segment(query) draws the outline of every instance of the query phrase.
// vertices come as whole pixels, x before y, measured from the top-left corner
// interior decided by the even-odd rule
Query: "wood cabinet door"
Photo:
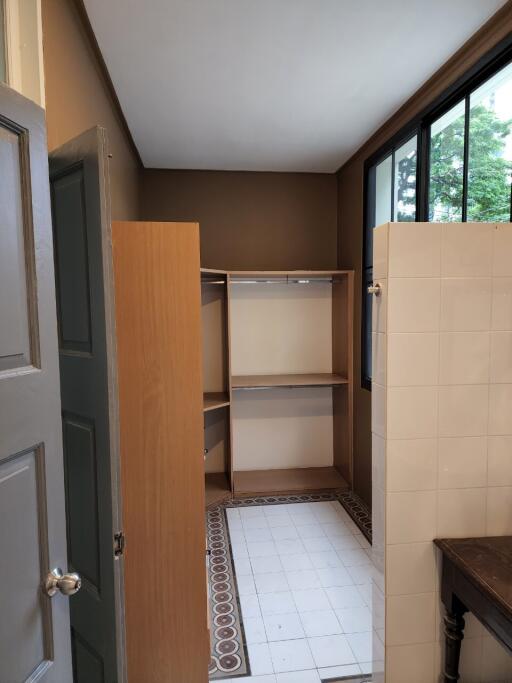
[[[206,617],[204,475],[203,446],[201,311],[199,265],[199,230],[197,224],[133,222],[113,222],[113,243],[121,441],[121,471],[124,527],[126,538],[125,565],[125,595],[128,679],[131,683],[206,683],[209,653]]]

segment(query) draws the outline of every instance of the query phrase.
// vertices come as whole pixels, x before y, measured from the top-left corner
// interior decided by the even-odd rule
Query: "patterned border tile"
[[[208,509],[206,515],[207,537],[209,553],[208,572],[210,617],[211,655],[209,670],[209,680],[234,676],[250,675],[249,661],[245,645],[245,636],[241,619],[235,573],[233,567],[225,509],[222,504]]]

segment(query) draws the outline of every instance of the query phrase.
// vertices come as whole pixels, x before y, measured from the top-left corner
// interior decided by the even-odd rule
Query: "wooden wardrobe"
[[[209,654],[205,574],[205,541],[203,459],[201,331],[199,263],[199,229],[198,224],[134,222],[114,222],[112,228],[120,420],[121,469],[124,527],[127,543],[125,558],[125,601],[128,679],[130,683],[206,683]]]

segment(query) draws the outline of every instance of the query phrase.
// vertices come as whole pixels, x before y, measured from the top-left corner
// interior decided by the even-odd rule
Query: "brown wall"
[[[356,297],[354,334],[355,368],[355,382],[354,411],[355,415],[354,436],[354,488],[364,500],[371,504],[371,392],[360,387],[361,365],[361,283],[363,220],[363,182],[364,162],[409,121],[439,96],[449,86],[462,76],[481,57],[512,31],[512,1],[508,3],[474,36],[401,108],[372,136],[338,172],[338,252],[339,266],[356,269]]]
[[[114,219],[137,219],[139,214],[138,197],[140,164],[125,129],[123,120],[119,113],[91,39],[74,0],[42,0],[43,41],[46,99],[46,111],[49,151],[91,127],[101,125],[107,129],[110,150],[112,154],[110,179],[111,185],[112,215]]]
[[[199,221],[201,233],[201,262],[204,267],[228,269],[316,269],[337,267],[337,187],[335,174],[276,173],[202,171],[144,170],[142,178],[141,214],[146,220]]]

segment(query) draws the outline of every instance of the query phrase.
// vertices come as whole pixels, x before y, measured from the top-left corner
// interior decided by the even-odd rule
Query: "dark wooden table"
[[[438,539],[434,541],[443,554],[441,597],[448,614],[444,617],[446,647],[445,656],[444,683],[450,683],[459,680],[459,663],[461,642],[464,636],[464,614],[469,611],[475,615],[478,619],[502,644],[512,655],[512,536],[457,539]]]

